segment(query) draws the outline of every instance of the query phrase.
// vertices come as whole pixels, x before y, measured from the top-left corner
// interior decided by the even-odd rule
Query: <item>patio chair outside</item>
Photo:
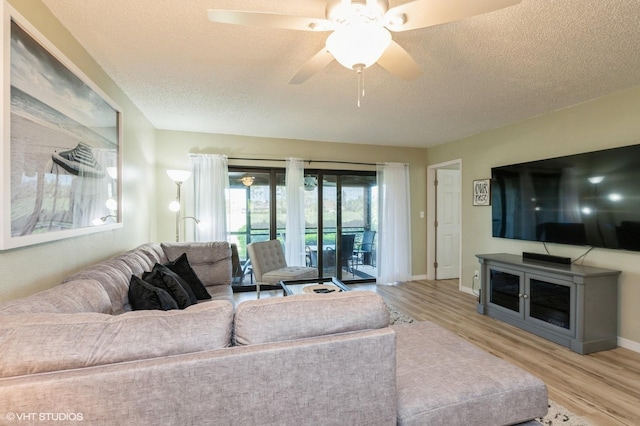
[[[369,230],[365,230],[363,233],[362,241],[359,248],[356,250],[354,250],[355,262],[355,266],[360,265],[370,265],[375,266],[374,259],[372,255],[373,251],[373,245],[375,237],[376,231]]]

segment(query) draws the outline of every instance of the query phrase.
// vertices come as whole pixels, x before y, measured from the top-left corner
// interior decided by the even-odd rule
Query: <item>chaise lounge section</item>
[[[231,286],[231,250],[226,242],[177,244],[147,244],[76,273],[59,285],[26,298],[0,304],[0,345],[3,349],[0,379],[0,406],[8,413],[54,413],[79,416],[87,423],[102,425],[130,424],[149,425],[219,424],[240,425],[493,425],[522,423],[547,413],[547,388],[538,378],[480,349],[429,321],[389,327],[389,311],[379,295],[366,290],[324,295],[313,294],[246,301],[234,307]],[[179,310],[130,311],[127,274],[140,275],[158,263],[174,261],[185,253],[212,298]],[[34,418],[33,424],[61,424],[58,420]]]

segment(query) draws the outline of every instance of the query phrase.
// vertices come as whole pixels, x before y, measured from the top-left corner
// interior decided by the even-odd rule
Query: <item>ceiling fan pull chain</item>
[[[361,64],[359,64],[353,67],[356,71],[357,75],[357,88],[358,92],[357,97],[357,106],[360,107],[361,105],[361,100],[364,96],[365,95],[364,86],[364,66]]]
[[[357,106],[360,107],[361,105],[361,98],[363,97],[362,82],[362,72],[358,70],[357,75]]]

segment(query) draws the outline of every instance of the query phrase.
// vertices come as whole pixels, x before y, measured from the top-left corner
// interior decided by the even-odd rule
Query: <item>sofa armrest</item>
[[[0,304],[0,315],[8,315],[42,313],[71,313],[94,312],[106,314],[112,314],[112,305],[108,294],[102,285],[94,279],[79,279],[57,285],[51,288],[20,299],[14,300]]]

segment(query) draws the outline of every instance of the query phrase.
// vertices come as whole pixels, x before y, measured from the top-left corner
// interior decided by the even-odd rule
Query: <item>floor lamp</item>
[[[176,242],[179,242],[180,211],[181,207],[181,187],[182,183],[188,179],[192,174],[190,171],[180,170],[167,170],[167,173],[170,178],[176,185],[177,189],[176,198],[169,205],[169,209],[176,214],[175,226],[176,236]]]

